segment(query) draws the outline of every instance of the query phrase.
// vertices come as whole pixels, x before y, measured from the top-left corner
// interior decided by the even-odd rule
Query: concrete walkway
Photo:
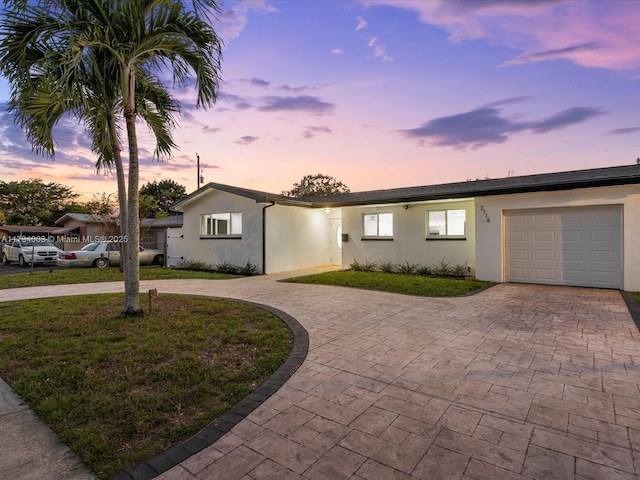
[[[606,290],[502,284],[474,296],[459,298],[422,298],[343,288],[277,283],[278,275],[226,281],[176,280],[142,282],[142,290],[157,288],[162,293],[199,294],[243,299],[272,306],[293,316],[309,331],[310,347],[307,359],[285,385],[216,443],[157,477],[162,480],[361,479],[639,479],[640,471],[640,335],[619,292]],[[87,478],[67,451],[57,450],[40,463],[33,457],[31,429],[15,430],[10,418],[30,412],[16,404],[17,412],[0,414],[0,478]],[[0,290],[0,301],[43,296],[122,291],[119,283]],[[24,452],[11,468],[19,475],[5,476],[10,448]],[[49,461],[52,470],[29,476],[29,469]]]

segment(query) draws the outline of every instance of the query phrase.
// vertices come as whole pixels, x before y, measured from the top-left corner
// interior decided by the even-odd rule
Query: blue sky
[[[640,28],[640,1],[423,0],[252,0],[224,1],[214,27],[225,43],[220,96],[216,106],[206,111],[195,110],[195,93],[188,88],[174,93],[182,101],[182,114],[175,135],[179,147],[170,161],[159,163],[151,159],[153,144],[146,131],[141,132],[143,167],[141,182],[171,178],[193,190],[196,186],[196,153],[200,154],[205,180],[279,193],[307,174],[322,173],[337,177],[354,191],[439,183],[630,164],[640,156]],[[59,127],[56,161],[36,156],[7,113],[0,110],[0,169],[3,181],[36,178],[68,184],[81,194],[116,191],[113,175],[96,175],[87,135],[71,119]],[[9,96],[6,83],[0,78],[0,109]]]

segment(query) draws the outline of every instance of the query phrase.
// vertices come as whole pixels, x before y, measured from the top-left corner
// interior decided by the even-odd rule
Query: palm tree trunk
[[[114,115],[108,114],[108,127],[113,155],[113,159],[116,169],[118,192],[120,235],[124,238],[128,238],[128,234],[127,195],[123,162],[122,161],[121,150],[117,133],[117,128]],[[125,258],[127,251],[128,241],[119,244],[121,258]],[[120,261],[120,271],[125,272],[128,270],[128,262]]]
[[[125,297],[125,308],[121,316],[143,316],[144,312],[141,307],[139,293],[140,286],[139,277],[139,247],[140,241],[139,218],[139,165],[136,128],[135,122],[136,118],[133,97],[135,90],[134,78],[130,78],[129,95],[125,96],[126,100],[124,110],[127,132],[129,152],[129,167],[127,213],[127,230],[128,239],[125,257]]]

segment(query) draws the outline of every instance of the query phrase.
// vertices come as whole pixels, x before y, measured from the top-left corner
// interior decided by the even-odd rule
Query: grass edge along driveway
[[[0,303],[0,375],[29,406],[81,459],[85,466],[100,478],[108,478],[136,465],[189,438],[245,397],[272,375],[288,357],[292,342],[291,333],[281,319],[261,308],[229,300],[181,295],[161,295],[156,300],[153,313],[134,319],[118,319],[123,294],[102,294]]]
[[[452,297],[465,295],[476,292],[494,285],[494,283],[483,281],[433,277],[414,275],[406,275],[394,273],[372,272],[365,272],[349,270],[341,270],[286,279],[285,282],[341,286],[394,293],[423,296],[442,297]]]

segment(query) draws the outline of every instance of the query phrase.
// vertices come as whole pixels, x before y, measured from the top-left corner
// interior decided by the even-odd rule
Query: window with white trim
[[[240,237],[242,233],[242,212],[236,212],[234,213],[226,213],[204,214],[201,215],[200,226],[200,233],[201,237]]]
[[[375,213],[373,214],[363,214],[363,238],[380,238],[391,239],[393,236],[393,213]]]
[[[454,209],[450,210],[427,211],[427,238],[465,238],[466,232],[466,209]]]

